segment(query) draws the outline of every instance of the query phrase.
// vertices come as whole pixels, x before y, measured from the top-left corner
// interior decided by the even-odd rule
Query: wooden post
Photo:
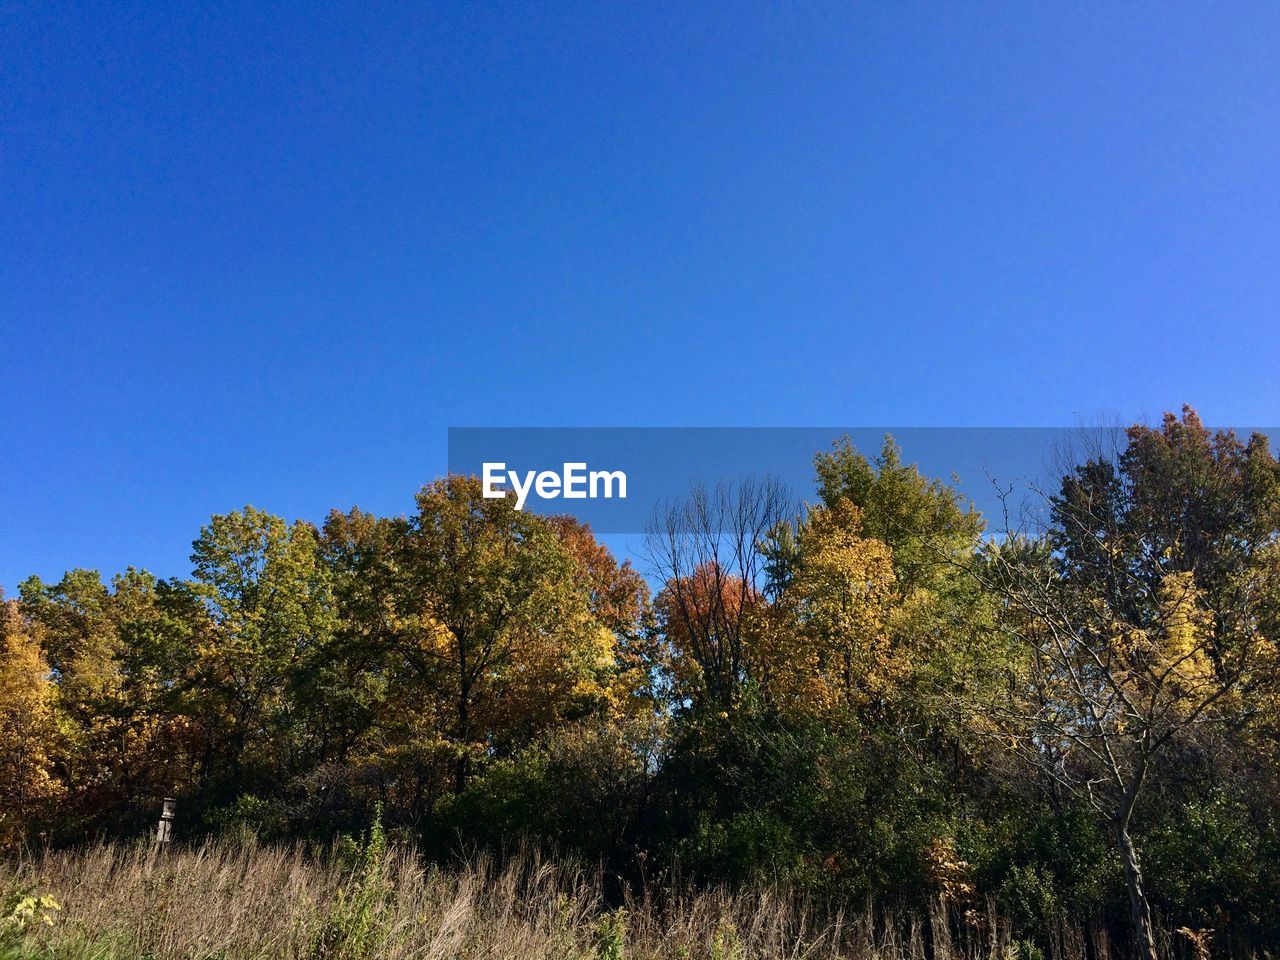
[[[163,801],[162,813],[159,821],[156,838],[158,844],[170,843],[172,839],[172,829],[176,807],[176,799],[166,797]]]

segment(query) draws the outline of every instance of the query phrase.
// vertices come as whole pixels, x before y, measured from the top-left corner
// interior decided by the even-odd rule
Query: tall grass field
[[[994,911],[957,911],[938,901],[909,917],[880,915],[870,904],[853,911],[836,910],[775,890],[682,890],[679,885],[607,899],[605,877],[571,863],[526,852],[499,863],[481,856],[442,867],[425,864],[412,849],[389,849],[376,830],[369,842],[317,852],[238,839],[170,849],[147,844],[100,844],[73,850],[27,854],[0,862],[0,960],[48,957],[87,960],[499,960],[827,960],[960,960],[1107,960],[1124,955],[1105,938],[1066,921],[1051,934],[1048,953],[1015,939]],[[1162,933],[1163,953],[1183,957],[1208,956],[1191,936]]]

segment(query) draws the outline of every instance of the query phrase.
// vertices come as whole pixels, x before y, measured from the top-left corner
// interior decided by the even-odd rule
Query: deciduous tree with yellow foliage
[[[992,545],[978,571],[979,580],[1003,607],[998,626],[1019,656],[1004,699],[988,703],[981,718],[1052,785],[1079,797],[1095,810],[1111,834],[1123,863],[1140,952],[1155,960],[1156,944],[1142,860],[1133,831],[1134,816],[1147,784],[1173,749],[1205,727],[1239,725],[1245,718],[1241,698],[1273,659],[1275,623],[1270,619],[1280,582],[1266,559],[1274,544],[1280,469],[1262,437],[1243,445],[1227,432],[1211,434],[1188,407],[1180,419],[1167,414],[1161,428],[1131,427],[1122,450],[1109,457],[1100,450],[1068,474],[1052,504],[1052,527],[1038,542],[1014,536]]]
[[[56,688],[51,679],[49,666],[23,619],[18,602],[0,599],[0,850],[24,839],[32,822],[42,820],[50,812],[46,805],[62,793],[62,787],[53,770],[54,752],[60,740],[54,707]]]

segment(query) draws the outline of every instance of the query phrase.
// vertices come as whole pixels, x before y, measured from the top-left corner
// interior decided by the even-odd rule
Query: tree
[[[575,560],[548,521],[517,509],[512,498],[484,498],[478,478],[452,475],[422,488],[417,497],[418,512],[405,529],[396,560],[401,575],[396,653],[421,688],[431,693],[434,716],[454,753],[454,790],[464,791],[476,760],[496,749],[510,750],[559,719],[590,709],[605,695],[603,682],[615,665],[616,647],[613,635],[592,613],[585,583],[575,577]]]
[[[194,576],[188,590],[203,605],[211,627],[196,646],[187,683],[189,703],[221,740],[217,747],[233,780],[243,772],[263,780],[297,774],[316,750],[316,724],[325,722],[326,705],[316,700],[315,669],[329,658],[336,621],[331,575],[320,553],[318,531],[301,520],[293,524],[247,505],[243,510],[211,518],[193,545]]]
[[[144,700],[130,684],[127,643],[121,634],[115,597],[96,571],[76,568],[54,584],[46,584],[37,577],[28,578],[20,587],[22,613],[47,663],[56,696],[53,703],[61,736],[58,757],[59,778],[67,791],[59,830],[71,835],[96,823],[123,827],[138,791],[150,732]]]
[[[904,463],[893,437],[886,436],[877,457],[864,456],[846,437],[815,458],[819,497],[832,523],[852,515],[845,502],[856,509],[858,539],[881,544],[888,555],[893,588],[892,601],[881,604],[878,646],[880,665],[873,704],[877,729],[894,732],[898,751],[918,767],[928,769],[954,804],[962,801],[964,788],[981,780],[981,765],[973,739],[966,734],[962,703],[975,694],[975,686],[991,682],[991,668],[1002,657],[984,626],[991,616],[987,597],[966,571],[980,545],[984,524],[982,516],[944,481],[924,475],[916,464]],[[784,596],[791,576],[804,565],[802,543],[774,540],[773,579]]]
[[[883,542],[862,536],[862,512],[848,500],[841,498],[831,506],[815,506],[797,526],[793,559],[784,589],[779,589],[765,619],[769,627],[759,630],[753,658],[764,693],[785,712],[826,716],[859,708],[882,696],[906,665],[892,655],[887,628],[888,617],[896,598],[891,551]]]
[[[892,550],[896,581],[905,596],[918,589],[938,589],[963,579],[955,558],[972,554],[984,527],[982,516],[970,505],[964,505],[956,491],[939,480],[925,477],[915,464],[903,464],[900,449],[891,436],[886,436],[879,455],[873,460],[860,453],[846,437],[836,443],[831,451],[818,454],[815,460],[819,498],[828,508],[845,499],[860,509],[862,535],[884,543]]]
[[[330,572],[336,609],[339,614],[334,633],[334,653],[318,665],[312,681],[324,690],[323,754],[325,759],[345,764],[359,746],[371,747],[371,740],[386,735],[382,723],[392,679],[391,655],[399,627],[396,598],[399,572],[395,562],[397,548],[406,526],[402,520],[381,518],[355,508],[346,513],[331,511],[322,529],[321,548],[323,559]]]
[[[0,850],[23,840],[41,806],[61,793],[62,785],[54,772],[55,750],[59,740],[54,704],[56,690],[51,680],[49,666],[23,620],[18,602],[0,599]]]
[[[67,572],[57,584],[46,584],[34,575],[19,586],[23,608],[41,634],[41,641],[51,669],[57,678],[63,707],[85,723],[104,714],[109,701],[118,700],[123,678],[120,660],[123,649],[113,614],[110,591],[96,570],[75,569]]]
[[[685,500],[676,502],[659,512],[650,523],[645,540],[650,561],[664,585],[655,603],[678,680],[688,698],[724,712],[733,708],[749,675],[747,659],[751,621],[763,602],[764,542],[768,533],[793,516],[793,504],[783,487],[773,480],[740,482],[736,487],[723,484],[712,490],[697,486]]]
[[[1209,434],[1189,407],[1180,419],[1167,414],[1160,430],[1131,427],[1126,449],[1114,460],[1095,455],[1068,474],[1052,504],[1052,526],[1043,540],[1012,537],[991,546],[978,569],[980,579],[1002,605],[999,629],[1019,655],[1003,700],[988,705],[994,731],[1050,785],[1079,798],[1098,814],[1113,838],[1123,863],[1137,945],[1145,956],[1156,956],[1150,905],[1133,823],[1147,784],[1169,751],[1208,725],[1234,725],[1244,720],[1243,696],[1275,651],[1267,625],[1278,586],[1273,563],[1277,469],[1263,438],[1255,437],[1245,448],[1230,433]]]
[[[547,521],[575,563],[573,579],[586,594],[588,606],[594,619],[612,635],[615,650],[616,670],[609,687],[608,695],[611,712],[615,717],[626,716],[636,719],[654,712],[656,697],[653,669],[657,655],[653,638],[650,592],[646,582],[629,560],[619,564],[608,548],[597,540],[587,525],[567,516],[550,517]]]
[[[649,601],[649,590],[645,581],[629,560],[619,564],[610,551],[595,538],[589,526],[569,516],[548,517],[547,522],[576,564],[575,578],[585,588],[593,615],[618,636],[632,635],[640,629]]]
[[[844,517],[849,511],[836,507],[845,501],[857,509],[858,537],[884,544],[890,557],[895,597],[883,620],[889,659],[895,666],[896,680],[892,706],[897,712],[895,721],[900,730],[916,732],[910,748],[918,753],[929,739],[937,750],[950,753],[952,781],[961,776],[961,760],[967,748],[953,704],[980,673],[974,667],[998,655],[985,641],[986,600],[966,571],[981,542],[984,522],[980,514],[943,481],[925,476],[915,464],[904,464],[894,438],[886,436],[879,455],[872,459],[860,453],[846,438],[814,459],[822,505]]]
[[[751,646],[752,619],[764,609],[763,596],[740,576],[727,573],[717,562],[711,561],[696,566],[683,576],[670,578],[655,599],[655,613],[664,644],[661,662],[668,675],[669,694],[677,704],[717,706],[727,711],[741,698],[741,688],[749,678],[747,659]]]

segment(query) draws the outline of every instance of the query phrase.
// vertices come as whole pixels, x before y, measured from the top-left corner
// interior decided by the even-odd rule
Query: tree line
[[[697,491],[655,516],[647,537],[650,582],[571,518],[543,518],[482,495],[478,479],[452,475],[423,486],[406,517],[333,511],[320,527],[248,508],[212,518],[193,543],[191,577],[164,580],[132,567],[105,583],[96,571],[74,569],[53,584],[32,576],[0,608],[0,847],[137,835],[153,824],[162,796],[179,797],[186,834],[249,830],[264,838],[325,840],[364,828],[379,809],[388,830],[437,857],[467,845],[503,850],[529,840],[603,862],[619,883],[653,883],[675,869],[688,882],[783,883],[838,902],[876,900],[907,909],[943,900],[964,923],[980,924],[993,901],[1035,940],[1068,916],[1127,939],[1146,960],[1164,929],[1236,954],[1280,944],[1280,738],[1280,467],[1265,437],[1209,431],[1187,407],[1156,426],[1132,426],[1116,450],[1097,447],[1064,464],[1043,524],[994,529],[948,485],[903,462],[891,439],[870,457],[843,440],[815,457],[815,499],[801,506],[768,480]]]

